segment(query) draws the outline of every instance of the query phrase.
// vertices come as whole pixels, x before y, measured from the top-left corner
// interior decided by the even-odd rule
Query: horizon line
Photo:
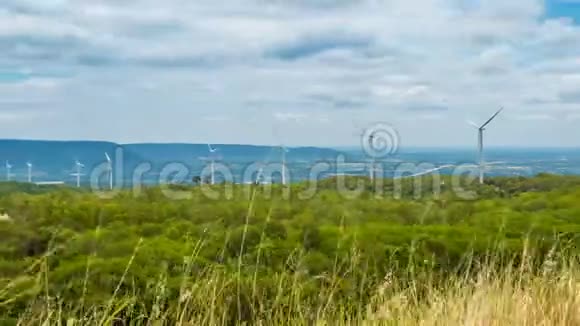
[[[0,138],[0,142],[4,141],[27,142],[43,142],[66,143],[108,143],[121,146],[130,145],[201,145],[205,146],[208,144],[219,146],[243,146],[266,147],[279,147],[279,144],[261,144],[221,142],[200,142],[170,141],[153,141],[131,142],[120,142],[108,140],[90,139],[50,139],[28,138]],[[580,150],[580,145],[550,146],[545,145],[541,146],[514,144],[507,144],[503,145],[488,145],[485,149],[576,149]],[[432,150],[467,149],[471,149],[477,146],[465,145],[451,145],[447,146],[433,145],[408,145],[410,146],[400,147],[401,151],[423,149]],[[302,148],[337,149],[349,150],[360,149],[360,145],[351,144],[323,145],[303,145],[286,145],[287,147]]]

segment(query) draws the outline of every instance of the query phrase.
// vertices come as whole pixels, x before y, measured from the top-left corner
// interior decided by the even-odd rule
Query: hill
[[[115,160],[122,162],[123,172],[126,177],[130,178],[136,166],[142,163],[151,163],[153,173],[159,172],[166,163],[182,163],[189,167],[193,173],[200,170],[203,165],[202,158],[208,156],[208,146],[204,144],[152,144],[148,143],[136,144],[119,144],[110,142],[92,141],[53,141],[31,140],[0,140],[0,162],[9,161],[13,166],[14,180],[26,181],[26,161],[34,164],[34,180],[39,181],[60,180],[71,181],[75,160],[81,161],[85,166],[84,170],[87,175],[96,167],[105,162],[105,151]],[[280,149],[275,147],[246,145],[223,145],[217,144],[218,154],[227,163],[243,164],[252,162],[275,161],[280,161]],[[287,162],[298,161],[312,161],[328,159],[336,156],[338,152],[331,149],[307,147],[290,148],[287,154]],[[0,171],[5,172],[4,164],[0,164]]]
[[[487,185],[463,185],[466,190],[475,191],[476,197],[468,200],[458,195],[448,179],[438,196],[428,186],[416,197],[411,179],[405,181],[399,197],[392,179],[373,185],[363,178],[349,180],[363,182],[365,190],[356,197],[346,197],[329,178],[312,194],[304,183],[282,186],[217,185],[210,188],[180,186],[147,188],[137,194],[127,188],[108,200],[74,189],[55,189],[44,193],[10,183],[0,198],[1,214],[11,218],[0,223],[0,322],[3,316],[9,324],[60,324],[98,324],[213,325],[264,324],[302,325],[305,319],[314,325],[388,324],[413,325],[503,325],[507,319],[515,324],[576,325],[580,322],[578,289],[580,241],[580,177],[542,175],[532,178],[489,178]],[[179,197],[168,196],[168,190],[181,193]],[[219,198],[207,194],[217,192]]]

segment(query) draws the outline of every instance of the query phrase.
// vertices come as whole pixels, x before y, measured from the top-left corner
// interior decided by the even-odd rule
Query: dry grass
[[[110,291],[111,297],[105,304],[96,306],[85,304],[85,289],[77,302],[63,301],[50,295],[50,277],[48,268],[42,268],[32,285],[38,295],[12,324],[19,325],[202,325],[216,326],[243,325],[418,325],[456,325],[475,326],[508,325],[512,326],[541,325],[580,325],[580,257],[570,257],[571,253],[558,255],[554,246],[538,269],[538,260],[527,245],[519,259],[506,261],[500,252],[491,251],[487,262],[479,263],[466,256],[464,271],[442,279],[441,274],[429,267],[410,264],[405,272],[405,281],[392,275],[401,275],[399,270],[385,276],[381,283],[369,289],[366,284],[358,290],[371,296],[364,302],[340,295],[338,290],[342,272],[351,273],[356,267],[356,254],[342,264],[342,271],[313,278],[299,269],[269,276],[274,285],[273,293],[263,294],[256,285],[259,278],[257,273],[249,277],[241,272],[244,263],[240,257],[236,270],[217,267],[195,273],[190,263],[197,257],[201,242],[196,245],[189,260],[186,259],[182,283],[177,297],[169,295],[167,277],[161,274],[144,297],[153,298],[153,302],[139,302],[144,293],[127,294],[120,289],[139,249],[140,241],[126,267],[119,285]],[[309,286],[323,278],[325,286],[317,287],[316,299],[305,302]],[[4,294],[16,284],[11,284],[5,290],[0,289],[0,308],[12,299]],[[40,259],[36,265],[47,266],[45,259]],[[87,265],[85,285],[88,281],[90,264]],[[255,267],[261,266],[258,259]]]
[[[16,323],[20,325],[235,325],[239,316],[250,314],[256,318],[246,324],[266,325],[487,325],[580,325],[580,271],[574,262],[558,267],[548,262],[543,273],[532,273],[524,267],[504,269],[484,268],[478,273],[451,278],[438,282],[423,278],[403,287],[394,277],[386,276],[382,284],[377,287],[369,302],[359,309],[352,309],[353,304],[338,298],[331,288],[321,292],[321,305],[300,301],[301,287],[292,274],[282,275],[278,278],[280,292],[277,301],[266,304],[259,301],[250,305],[251,312],[237,310],[240,298],[247,298],[248,293],[236,294],[226,289],[235,289],[230,276],[216,272],[183,287],[179,299],[171,301],[164,300],[165,285],[161,276],[155,290],[158,298],[151,309],[146,314],[135,298],[128,297],[113,298],[108,306],[79,309],[79,302],[58,302],[53,298],[50,303],[32,304]]]
[[[540,277],[534,277],[524,274],[517,274],[517,271],[504,271],[504,273],[482,273],[474,280],[450,280],[441,291],[430,287],[423,303],[417,301],[411,290],[403,291],[387,296],[378,295],[369,310],[368,319],[363,324],[431,325],[575,325],[580,325],[580,283],[577,270],[569,269]]]

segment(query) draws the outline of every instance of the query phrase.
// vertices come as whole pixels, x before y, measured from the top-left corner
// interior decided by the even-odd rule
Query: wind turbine
[[[256,175],[256,180],[255,178],[254,184],[258,185],[259,184],[262,182],[263,170],[265,169],[262,167],[260,167]]]
[[[215,160],[214,156],[218,149],[211,146],[211,144],[208,144],[209,155],[210,161],[210,184],[213,185],[215,184],[215,168],[214,164]]]
[[[113,168],[112,161],[108,153],[106,152],[105,151],[105,155],[107,162],[107,174],[109,186],[109,189],[112,190],[113,188]]]
[[[488,119],[485,123],[480,126],[473,122],[469,121],[467,122],[476,128],[477,128],[478,132],[478,145],[479,165],[479,180],[480,184],[484,184],[484,164],[485,166],[483,151],[483,136],[485,129],[503,110],[501,107],[497,112]]]
[[[26,164],[28,169],[28,183],[32,183],[32,168],[33,166],[31,162],[27,162]]]
[[[256,185],[262,184],[271,183],[271,178],[267,180],[264,176],[264,172],[265,168],[270,161],[272,160],[272,156],[276,153],[277,153],[278,147],[277,147],[272,146],[269,151],[267,155],[262,159],[264,160],[260,160],[260,166],[256,174],[255,180],[252,182]]]
[[[8,162],[10,161],[6,161],[5,163],[6,171],[6,181],[10,181],[11,177],[11,173],[12,165]]]
[[[286,177],[286,153],[290,152],[289,151],[283,144],[281,145],[280,146],[281,151],[282,167],[282,185],[286,185],[287,182]]]
[[[369,147],[369,148],[373,148],[374,144],[373,145],[375,133],[371,133],[366,140],[366,131],[367,127],[363,126],[360,122],[353,121],[353,126],[355,130],[352,135],[356,137],[360,140],[366,143]],[[375,178],[376,173],[375,172],[375,158],[371,156],[369,160],[367,160],[369,171],[369,178],[372,183]],[[362,149],[364,155],[364,146]]]
[[[76,182],[77,188],[80,188],[81,176],[83,175],[81,172],[84,167],[84,165],[80,162],[77,160],[75,160],[75,166],[76,172],[71,174],[71,175],[76,177]]]
[[[369,171],[369,177],[371,182],[374,182],[375,174],[375,160],[373,156],[371,159]],[[369,148],[372,148],[374,139],[374,134],[370,134],[368,142],[369,142]]]

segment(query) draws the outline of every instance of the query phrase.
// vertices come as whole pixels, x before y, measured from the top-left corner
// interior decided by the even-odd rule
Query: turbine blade
[[[478,125],[474,122],[470,120],[466,120],[466,124],[467,123],[477,129],[481,128],[478,126],[480,125]]]
[[[479,128],[483,128],[482,129],[484,128],[500,114],[503,110],[503,108],[499,108],[501,109],[499,110],[488,120]]]
[[[505,164],[508,162],[502,161],[496,161],[492,162],[487,162],[484,164],[489,165],[498,165]]]
[[[105,151],[105,156],[107,161],[110,162],[111,162],[111,159],[108,153],[106,152]]]

